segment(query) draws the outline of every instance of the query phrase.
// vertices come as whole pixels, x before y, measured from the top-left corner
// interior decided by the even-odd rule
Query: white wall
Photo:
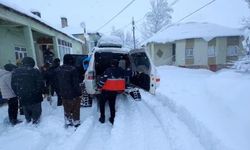
[[[195,39],[194,42],[194,64],[192,65],[207,65],[208,63],[208,42],[204,41],[206,40],[200,39]],[[184,50],[185,52],[185,49]]]
[[[184,66],[185,64],[185,45],[186,41],[184,40],[178,40],[180,41],[176,41],[176,65],[179,65]]]
[[[227,49],[227,38],[225,37],[219,37],[221,38],[216,38],[216,64],[224,64],[226,63]]]
[[[154,63],[157,67],[158,66],[164,65],[171,64],[172,60],[172,45],[171,43],[169,44],[154,44]],[[163,52],[161,57],[158,56],[157,53],[160,49]]]

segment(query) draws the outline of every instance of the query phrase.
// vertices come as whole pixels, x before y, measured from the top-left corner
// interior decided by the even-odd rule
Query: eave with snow
[[[62,30],[51,25],[38,16],[36,16],[40,14],[42,16],[40,12],[34,11],[32,13],[22,9],[12,4],[4,2],[0,2],[0,46],[1,44],[0,53],[0,67],[3,67],[3,65],[10,62],[14,64],[19,61],[25,56],[29,56],[34,58],[38,66],[42,66],[44,63],[44,58],[43,53],[45,49],[50,49],[55,55],[54,59],[57,57],[61,59],[63,58],[64,54],[69,53],[76,54],[89,53],[85,52],[83,48],[86,42],[76,38],[70,34],[67,33]]]
[[[209,68],[215,70],[219,68],[224,67],[231,62],[238,59],[244,52],[242,44],[244,32],[240,29],[231,28],[209,23],[189,22],[187,23],[174,24],[167,26],[153,36],[144,43],[152,59],[156,66],[167,65],[172,65],[188,67],[200,67]]]

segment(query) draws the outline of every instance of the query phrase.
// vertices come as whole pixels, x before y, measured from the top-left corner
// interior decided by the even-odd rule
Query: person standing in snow
[[[105,104],[107,100],[109,103],[110,112],[110,116],[109,120],[112,125],[114,123],[115,113],[115,106],[116,98],[117,94],[121,91],[117,91],[116,89],[107,89],[103,88],[106,82],[110,79],[114,81],[116,79],[124,79],[125,73],[125,71],[120,67],[118,67],[119,62],[115,59],[114,58],[111,62],[111,66],[105,70],[103,74],[97,84],[98,88],[101,89],[100,104],[100,116],[99,121],[102,123],[106,122],[105,121]],[[121,83],[117,83],[115,84],[119,84]],[[125,88],[125,85],[124,86]]]
[[[15,69],[12,76],[11,86],[17,96],[19,97],[20,103],[23,109],[26,120],[28,123],[32,121],[33,125],[39,123],[42,110],[41,105],[43,98],[42,96],[44,88],[44,84],[42,76],[39,70],[35,68],[34,69],[35,63],[35,61],[30,57],[24,57],[22,61],[22,67]]]
[[[66,54],[63,59],[63,65],[56,69],[57,79],[57,86],[59,91],[59,95],[62,97],[62,101],[64,109],[65,123],[65,127],[73,126],[78,127],[80,124],[80,104],[81,100],[80,96],[82,95],[81,90],[79,84],[79,77],[77,69],[74,66],[74,60],[72,55],[68,54]]]
[[[49,95],[53,96],[55,91],[56,93],[58,98],[57,105],[57,106],[61,106],[62,105],[62,101],[61,96],[60,96],[58,91],[58,87],[56,87],[56,69],[60,67],[60,60],[61,59],[57,58],[55,60],[54,58],[52,65],[48,70],[48,82],[50,89],[49,87],[50,91],[49,89]]]
[[[18,109],[18,99],[11,87],[11,79],[13,70],[17,68],[18,67],[12,64],[7,64],[4,66],[5,70],[0,69],[0,87],[2,95],[3,98],[8,100],[8,110],[9,122],[13,125],[17,125],[15,124],[22,122],[17,119]]]

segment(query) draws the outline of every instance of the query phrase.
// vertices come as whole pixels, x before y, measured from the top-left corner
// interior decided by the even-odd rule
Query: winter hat
[[[60,66],[60,59],[59,58],[55,58],[53,61],[53,66]]]
[[[9,63],[9,64],[4,65],[4,69],[7,71],[11,71],[10,72],[17,68],[17,66],[13,64]]]
[[[63,64],[68,65],[73,65],[74,59],[73,61],[73,56],[69,54],[65,54],[67,55],[64,55],[63,62]]]
[[[22,63],[24,66],[28,66],[33,67],[35,66],[35,62],[33,58],[31,57],[24,57],[22,61]]]

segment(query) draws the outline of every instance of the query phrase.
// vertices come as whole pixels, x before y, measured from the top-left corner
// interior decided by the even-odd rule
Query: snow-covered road
[[[98,122],[99,114],[96,99],[91,108],[81,108],[81,117],[82,125],[78,127],[76,131],[72,128],[64,129],[63,107],[56,107],[56,97],[53,97],[53,102],[51,106],[46,100],[43,104],[42,120],[37,127],[30,124],[22,123],[12,127],[3,123],[7,116],[7,106],[0,107],[0,150],[95,150],[194,150],[250,150],[249,140],[250,136],[249,131],[250,122],[249,118],[250,96],[244,89],[250,89],[250,75],[237,73],[232,70],[225,70],[215,73],[205,70],[196,70],[165,66],[158,68],[161,78],[161,85],[155,96],[141,90],[142,101],[135,101],[123,95],[118,95],[116,104],[117,110],[114,126],[108,122],[109,114],[108,104],[106,110],[106,121],[104,125]],[[19,116],[20,119],[24,120],[24,116]]]
[[[125,150],[129,149],[133,150],[167,150],[188,150],[190,149],[207,150],[211,148],[205,147],[200,143],[200,139],[196,136],[182,120],[180,120],[177,113],[172,111],[167,104],[162,102],[163,96],[153,96],[141,90],[143,99],[142,101],[135,101],[122,95],[118,96],[117,101],[117,113],[114,126],[112,126],[108,121],[109,110],[107,106],[106,111],[107,116],[105,124],[100,124],[98,120],[99,114],[97,110],[97,104],[95,101],[92,108],[81,108],[81,118],[83,121],[81,126],[75,131],[72,129],[64,129],[63,124],[63,115],[62,107],[57,107],[49,105],[47,101],[43,102],[44,111],[41,124],[37,127],[23,123],[13,127],[2,125],[1,129],[0,138],[1,144],[0,149],[7,150],[14,150],[18,147],[19,150],[55,150],[59,149],[68,150],[111,150],[109,149],[118,150]]]

